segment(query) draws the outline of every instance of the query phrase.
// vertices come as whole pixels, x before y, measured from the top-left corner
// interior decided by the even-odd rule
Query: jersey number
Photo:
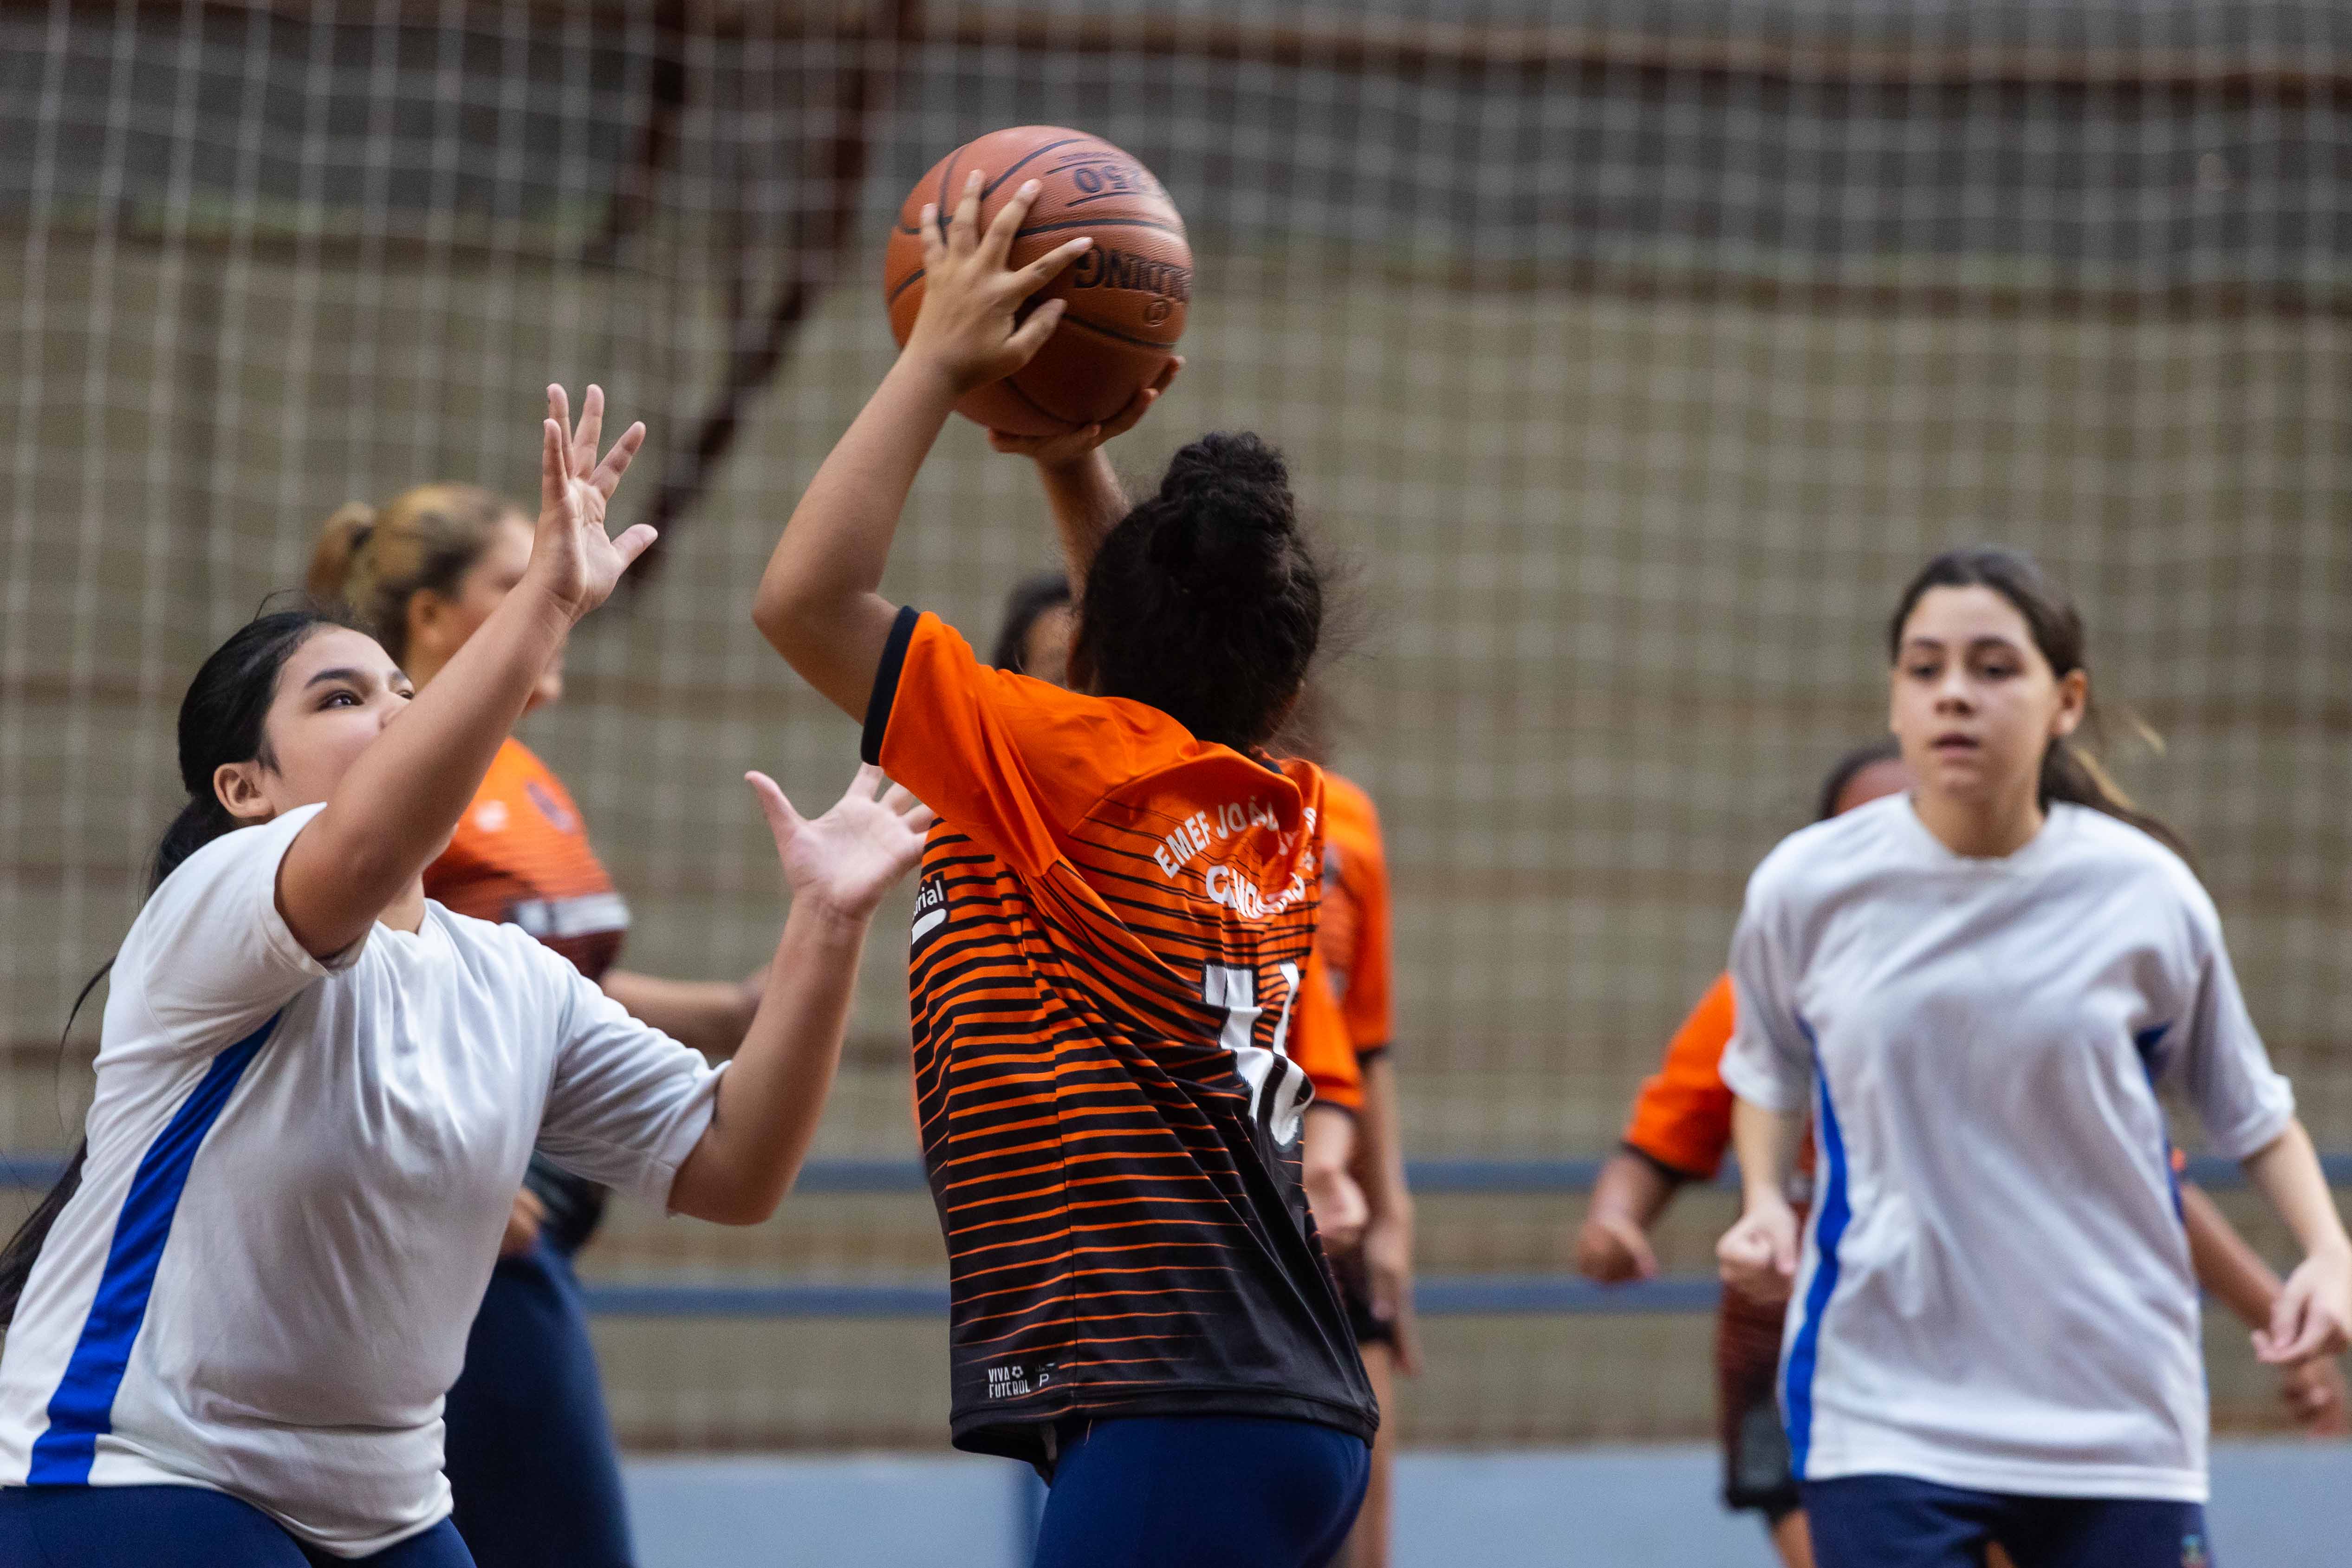
[[[1286,1054],[1288,1023],[1301,974],[1297,964],[1286,962],[1276,966],[1286,987],[1270,1051],[1255,1044],[1255,1026],[1263,1010],[1256,998],[1256,972],[1251,968],[1212,964],[1204,969],[1203,1000],[1226,1014],[1220,1043],[1235,1057],[1236,1069],[1250,1088],[1252,1117],[1262,1117],[1277,1145],[1285,1147],[1297,1138],[1309,1089],[1307,1075]]]

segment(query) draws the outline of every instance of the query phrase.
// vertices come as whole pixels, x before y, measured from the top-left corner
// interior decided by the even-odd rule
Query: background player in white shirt
[[[764,775],[751,775],[795,894],[760,1007],[737,1057],[724,1070],[642,1023],[520,929],[460,917],[425,899],[420,884],[572,625],[604,600],[653,531],[605,536],[604,507],[644,435],[635,426],[596,462],[602,395],[593,389],[575,440],[560,390],[551,388],[537,535],[525,577],[419,696],[373,639],[304,611],[262,617],[206,660],[180,712],[181,768],[192,799],[159,854],[160,881],[117,955],[78,1186],[11,1255],[33,1254],[0,1363],[0,1561],[15,1568],[285,1568],[349,1559],[414,1568],[461,1568],[471,1562],[449,1521],[440,1415],[533,1143],[581,1173],[704,1219],[751,1224],[771,1214],[804,1155],[836,1064],[862,939],[879,896],[915,862],[930,814],[868,770],[824,818],[803,822]]]
[[[2342,1349],[2352,1316],[2352,1251],[2284,1080],[2273,1071],[2240,994],[2212,906],[2190,869],[2067,741],[2090,698],[2080,616],[2030,559],[1982,548],[1940,555],[1911,584],[1892,624],[1891,721],[1916,787],[1791,837],[1756,872],[1733,948],[1737,1030],[1724,1058],[1745,1189],[1744,1215],[1719,1244],[1727,1281],[1762,1298],[1795,1290],[1783,1352],[1782,1405],[1821,1568],[1973,1568],[1996,1541],[2024,1568],[2171,1568],[2209,1560],[2203,1521],[2207,1415],[2193,1278],[2158,1089],[2177,1088],[2195,1105],[2214,1150],[2239,1159],[2305,1249],[2254,1348],[2273,1363]],[[1815,1204],[1802,1246],[1782,1185],[1810,1095],[1818,1130]]]

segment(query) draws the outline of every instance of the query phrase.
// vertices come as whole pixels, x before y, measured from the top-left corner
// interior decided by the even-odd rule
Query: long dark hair
[[[177,731],[179,771],[188,799],[165,830],[150,862],[149,895],[196,850],[240,826],[217,798],[213,775],[224,764],[257,760],[275,768],[264,725],[282,668],[290,655],[320,628],[349,623],[320,606],[267,611],[239,629],[206,659],[191,683],[179,710]],[[78,1142],[60,1178],[0,1251],[0,1326],[10,1324],[46,1237],[78,1188],[87,1154],[87,1138]],[[81,1007],[111,967],[110,961],[87,982],[75,1001],[60,1037],[61,1051]]]
[[[2025,552],[1996,546],[1971,546],[1947,551],[1929,561],[1906,589],[1888,626],[1889,660],[1899,658],[1905,625],[1922,596],[1932,588],[1981,586],[1997,593],[2021,614],[2038,649],[2057,677],[2087,668],[2085,623],[2070,596]],[[2188,859],[2191,855],[2184,837],[2159,818],[2141,810],[2088,752],[2062,738],[2053,739],[2042,755],[2038,789],[2039,802],[2045,810],[2054,802],[2066,802],[2096,810],[2143,830]]]
[[[1098,693],[1144,701],[1170,714],[1200,739],[1246,749],[1266,742],[1298,693],[1317,649],[1324,621],[1324,574],[1301,533],[1285,463],[1277,452],[1255,435],[1217,433],[1198,439],[1175,453],[1156,494],[1135,506],[1105,537],[1087,575],[1071,655],[1073,682]]]
[[[1050,610],[1070,605],[1073,596],[1067,576],[1060,571],[1038,573],[1023,579],[1008,595],[1003,622],[994,643],[990,662],[994,668],[1018,674],[1034,674],[1027,667],[1028,638],[1037,621]]]

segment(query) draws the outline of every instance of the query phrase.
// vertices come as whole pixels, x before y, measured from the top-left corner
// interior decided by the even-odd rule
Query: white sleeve
[[[1736,1097],[1777,1112],[1802,1110],[1808,1103],[1813,1068],[1812,1053],[1800,1025],[1795,995],[1797,978],[1782,931],[1785,911],[1769,860],[1751,879],[1733,942],[1730,968],[1735,995],[1734,1031],[1722,1058],[1721,1077]]]
[[[550,952],[569,987],[562,1014],[565,1023],[536,1146],[561,1166],[583,1177],[610,1185],[666,1209],[675,1173],[710,1123],[722,1067],[713,1068],[700,1054],[636,1019],[561,958]]]
[[[309,984],[357,962],[367,937],[324,962],[307,952],[287,925],[275,900],[278,868],[294,838],[323,807],[323,804],[289,811],[265,824],[232,831],[201,848],[171,873],[148,900],[125,941],[117,980],[132,979],[154,1019],[177,1037],[229,1040],[263,1022]]]
[[[2192,913],[2196,970],[2192,993],[2167,1064],[2179,1072],[2214,1152],[2229,1159],[2245,1159],[2279,1137],[2295,1112],[2291,1083],[2272,1067],[2263,1043],[2245,1005],[2215,913],[2201,891]]]

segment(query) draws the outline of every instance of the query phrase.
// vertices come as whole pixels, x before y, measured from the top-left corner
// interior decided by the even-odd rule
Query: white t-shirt
[[[382,926],[326,964],[304,952],[276,910],[276,869],[315,806],[224,837],[191,856],[152,896],[126,936],[111,974],[81,1184],[45,1242],[0,1358],[0,1483],[193,1484],[226,1490],[263,1508],[302,1542],[337,1555],[360,1557],[426,1529],[449,1511],[441,1415],[534,1143],[575,1173],[664,1204],[677,1167],[709,1123],[719,1073],[687,1047],[638,1022],[521,930],[458,916],[432,901],[414,935]]]
[[[1784,1341],[1781,1394],[1798,1474],[1808,1480],[1882,1472],[1999,1493],[2200,1500],[2205,1497],[2208,1408],[2200,1343],[2199,1305],[2157,1086],[2179,1088],[2221,1155],[2243,1158],[2278,1137],[2294,1113],[2290,1087],[2273,1068],[2243,1003],[2210,900],[2183,861],[2143,832],[2090,809],[2059,804],[2031,844],[2000,860],[1955,857],[1898,795],[1793,835],[1752,877],[1732,952],[1738,1026],[1721,1066],[1738,1097],[1778,1110],[1813,1110],[1818,1156],[1813,1203]]]

